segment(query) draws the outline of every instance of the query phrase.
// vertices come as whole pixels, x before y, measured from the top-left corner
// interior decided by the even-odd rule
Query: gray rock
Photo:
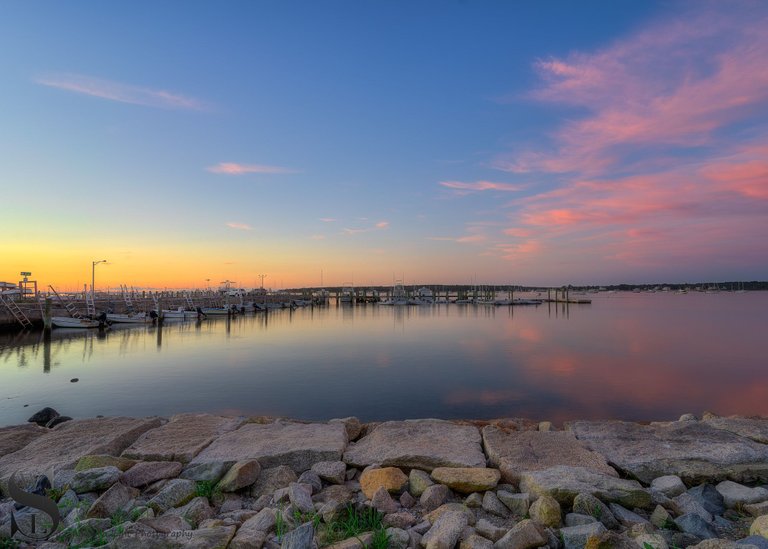
[[[182,464],[178,462],[140,462],[135,465],[122,474],[120,481],[128,486],[135,487],[140,487],[148,485],[159,480],[178,477],[182,470]]]
[[[670,498],[676,497],[686,491],[686,487],[678,475],[665,475],[654,479],[651,483],[650,488],[659,492]]]
[[[639,524],[649,524],[648,520],[634,512],[629,510],[622,506],[614,503],[610,503],[609,507],[614,516],[619,522],[621,524],[626,527],[630,527]]]
[[[562,518],[562,512],[559,504],[553,497],[546,495],[542,495],[531,505],[529,513],[531,518],[538,524],[547,527],[555,528],[559,526]]]
[[[417,519],[412,513],[403,511],[404,512],[390,512],[389,514],[385,515],[382,521],[384,525],[401,529],[406,530],[415,523]]]
[[[75,473],[70,484],[70,488],[78,494],[105,490],[117,482],[121,476],[121,472],[118,468],[111,466],[106,467],[95,468]]]
[[[51,541],[66,543],[69,546],[82,546],[88,544],[93,539],[94,534],[108,530],[112,525],[110,519],[91,518],[79,522],[60,531],[50,538]]]
[[[437,467],[485,467],[486,461],[480,445],[481,437],[476,427],[465,425],[457,425],[447,421],[428,419],[422,420],[393,421],[381,423],[368,434],[350,446],[344,454],[344,461],[354,466],[365,466],[377,463],[383,466],[415,468],[431,471]]]
[[[308,470],[312,464],[321,461],[336,461],[340,459],[347,442],[347,435],[343,424],[306,424],[277,421],[271,424],[246,424],[236,430],[221,436],[212,443],[194,458],[193,463],[200,463],[233,459],[238,461],[257,460],[264,469],[284,465],[288,466],[298,473]]]
[[[597,519],[592,516],[585,515],[580,513],[567,513],[564,522],[566,527],[586,525],[591,523],[598,522]]]
[[[222,478],[235,462],[233,461],[223,461],[219,462],[212,462],[189,465],[180,473],[179,478],[216,483]]]
[[[694,498],[710,513],[714,515],[722,515],[725,511],[724,499],[720,493],[710,484],[701,484],[690,489],[686,492]]]
[[[498,498],[511,512],[514,516],[521,517],[525,517],[530,506],[530,497],[528,493],[511,493],[505,490],[497,490],[496,494]]]
[[[322,482],[320,478],[316,473],[310,470],[304,472],[298,477],[298,482],[304,484],[311,486],[313,494],[318,492],[322,490]]]
[[[25,447],[31,442],[39,437],[49,433],[46,428],[31,424],[29,425],[23,425],[4,427],[0,428],[0,456],[11,454]]]
[[[423,537],[420,544],[427,549],[451,549],[456,545],[463,530],[468,525],[466,515],[460,512],[450,511],[441,515]]]
[[[252,497],[271,496],[276,490],[287,487],[293,482],[297,482],[297,476],[291,468],[286,466],[271,467],[273,468],[262,469],[262,470],[257,480],[251,488],[250,493]]]
[[[288,493],[291,504],[302,513],[311,513],[315,511],[312,499],[312,489],[309,485],[298,483],[291,483],[288,488]]]
[[[196,490],[196,482],[185,479],[172,479],[146,504],[157,513],[161,513],[169,509],[183,505],[188,502],[195,496]]]
[[[545,545],[548,541],[539,527],[531,519],[525,519],[517,524],[512,528],[500,539],[494,543],[494,549],[531,549]]]
[[[181,532],[179,539],[181,549],[224,549],[228,547],[230,541],[233,537],[237,528],[236,526],[218,526],[214,527]]]
[[[748,546],[751,545],[756,547],[759,549],[768,549],[768,539],[761,536],[754,535],[743,538],[737,541],[737,544],[744,546]]]
[[[744,506],[744,510],[754,517],[768,514],[768,501],[752,504],[748,504]]]
[[[399,501],[402,507],[410,509],[415,506],[417,502],[413,496],[407,491],[404,491],[400,496]]]
[[[314,535],[314,529],[312,523],[308,521],[308,523],[303,524],[294,530],[286,534],[283,538],[281,545],[281,549],[312,549],[312,543]]]
[[[312,465],[311,470],[313,472],[321,479],[334,484],[341,484],[345,483],[346,465],[343,461],[322,461]]]
[[[697,421],[698,419],[694,414],[690,413],[685,413],[687,414],[682,414],[678,420],[679,421],[683,422],[684,421]]]
[[[594,517],[598,521],[602,523],[607,528],[612,530],[619,528],[619,523],[610,508],[597,498],[590,494],[585,493],[581,493],[574,498],[573,505],[573,512]]]
[[[464,503],[467,507],[472,508],[478,508],[482,507],[482,498],[483,498],[482,494],[476,492],[471,494],[465,498]]]
[[[175,461],[183,463],[188,463],[203,449],[219,436],[237,429],[243,422],[242,418],[221,417],[208,414],[179,414],[171,418],[169,422],[162,426],[147,432],[124,451],[123,455],[130,458],[148,461]]]
[[[422,517],[433,524],[441,515],[447,512],[460,512],[465,514],[467,518],[467,522],[469,526],[474,526],[476,521],[475,513],[460,503],[451,502],[444,504]]]
[[[479,519],[475,525],[475,529],[478,534],[494,542],[498,541],[500,539],[506,534],[507,530],[506,528],[502,528],[495,525],[486,519]]]
[[[196,497],[180,507],[170,509],[167,513],[172,515],[176,515],[182,517],[191,524],[196,529],[203,521],[214,517],[215,513],[209,504],[207,498],[203,497]]]
[[[268,534],[276,526],[276,515],[273,509],[266,508],[244,522],[238,530],[236,535],[231,542],[229,548],[232,549],[260,549],[266,539]]]
[[[341,419],[336,418],[329,420],[329,423],[339,423],[344,425],[349,441],[353,441],[358,438],[362,430],[362,426],[358,418],[351,416],[352,417],[340,418]]]
[[[706,424],[711,427],[727,431],[763,444],[768,444],[768,419],[739,418],[735,417],[730,418],[715,417],[704,420]]]
[[[505,518],[509,517],[511,513],[507,507],[499,499],[495,493],[491,491],[488,491],[483,494],[482,509],[494,515]]]
[[[114,484],[92,504],[86,515],[87,518],[108,518],[115,514],[118,510],[122,509],[126,506],[140,494],[139,490],[127,486],[119,482]]]
[[[565,549],[583,549],[588,539],[592,536],[596,536],[606,532],[606,529],[601,522],[596,522],[579,526],[561,528],[560,532]]]
[[[435,484],[427,472],[417,469],[411,469],[409,476],[409,490],[414,497],[420,497],[427,488]]]
[[[397,504],[390,495],[386,488],[380,487],[375,493],[371,501],[372,506],[381,513],[395,513],[398,508]]]
[[[617,476],[615,470],[608,465],[604,457],[588,449],[569,432],[513,431],[506,431],[494,426],[490,425],[483,428],[482,434],[484,447],[488,454],[490,463],[501,470],[503,479],[507,482],[518,483],[522,473],[529,471],[536,471],[556,466],[586,467],[611,476]]]
[[[493,542],[481,536],[476,534],[472,534],[464,539],[462,539],[459,545],[459,549],[493,549]]]
[[[657,505],[650,517],[650,522],[655,526],[660,529],[668,527],[670,522],[672,522],[672,518],[668,511],[663,507],[661,505]]]
[[[678,515],[691,514],[696,514],[702,517],[708,522],[712,522],[713,516],[704,506],[699,498],[698,499],[687,492],[674,498],[672,508]]]
[[[436,485],[429,486],[422,494],[419,501],[424,510],[428,512],[437,508],[441,505],[446,502],[451,495],[451,492],[449,488],[440,484],[434,484]]]
[[[768,501],[768,490],[760,487],[752,488],[730,481],[722,481],[715,488],[721,494],[724,503],[726,507],[731,508],[747,504],[751,504]]]
[[[691,534],[701,539],[708,539],[717,538],[717,533],[703,517],[693,513],[689,513],[679,517],[674,520],[675,523],[681,531]]]
[[[406,549],[408,546],[410,538],[408,532],[400,528],[394,527],[390,527],[385,530],[389,541],[389,549]]]
[[[253,460],[236,461],[220,481],[217,486],[222,492],[234,492],[249,486],[253,484],[258,478],[261,471],[261,467],[258,461]]]
[[[188,521],[178,515],[172,514],[167,514],[159,517],[143,518],[139,519],[137,522],[148,527],[157,532],[167,534],[173,531],[182,530],[191,530],[192,527]]]
[[[591,449],[603,455],[608,461],[639,480],[649,483],[654,479],[663,475],[676,474],[689,484],[706,480],[768,478],[768,447],[739,436],[731,432],[713,427],[707,422],[676,422],[646,425],[617,421],[601,421],[595,422],[577,421],[568,425],[579,440],[586,442]]]
[[[118,455],[144,432],[160,425],[161,420],[157,418],[147,419],[119,418],[101,418],[95,419],[69,421],[48,431],[43,435],[34,437],[22,448],[12,453],[0,456],[0,490],[7,491],[7,479],[15,473],[20,482],[25,483],[43,472],[59,469],[72,469],[83,456],[98,454]]]
[[[616,502],[629,507],[648,508],[651,504],[650,494],[636,481],[620,479],[585,468],[577,467],[558,466],[548,469],[524,473],[521,478],[520,485],[521,491],[537,495],[551,495],[562,505],[570,505],[576,495],[580,493],[589,493],[602,500]]]

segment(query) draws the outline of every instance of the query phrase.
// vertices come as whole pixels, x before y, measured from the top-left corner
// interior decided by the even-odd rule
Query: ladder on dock
[[[12,299],[4,297],[1,293],[0,296],[0,301],[11,313],[14,317],[21,325],[24,330],[32,326],[32,323],[24,312]]]
[[[188,292],[186,293],[185,294],[185,299],[188,306],[190,310],[196,310],[196,307],[192,299],[190,294]]]
[[[61,297],[61,295],[57,292],[53,286],[49,285],[49,287],[56,297],[58,301],[62,304],[72,318],[79,319],[83,317],[72,302]]]
[[[121,285],[121,290],[124,301],[126,305],[127,313],[132,314],[135,312],[131,296],[131,293],[129,293],[127,285]]]
[[[94,295],[90,292],[86,292],[85,295],[87,314],[93,318],[95,318],[96,313]]]

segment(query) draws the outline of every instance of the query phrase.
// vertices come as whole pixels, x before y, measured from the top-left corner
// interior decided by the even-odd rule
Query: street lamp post
[[[92,300],[95,304],[95,266],[101,263],[105,263],[108,261],[106,260],[99,260],[97,261],[92,261],[92,283],[91,288]]]

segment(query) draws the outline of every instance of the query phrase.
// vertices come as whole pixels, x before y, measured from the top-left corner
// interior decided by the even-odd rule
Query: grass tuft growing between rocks
[[[373,508],[367,507],[362,510],[358,510],[352,506],[348,506],[337,518],[326,525],[323,537],[323,545],[329,545],[350,538],[357,537],[366,532],[372,532],[373,536],[370,547],[374,549],[386,549],[388,545],[388,537],[382,521],[382,514]]]
[[[199,497],[204,497],[212,500],[221,496],[222,494],[221,490],[218,487],[217,483],[212,481],[197,481],[196,484],[195,495]]]

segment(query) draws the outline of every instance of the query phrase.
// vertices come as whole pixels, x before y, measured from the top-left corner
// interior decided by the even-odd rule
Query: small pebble
[[[72,378],[70,381],[71,383],[75,383],[79,381],[79,378]]]

